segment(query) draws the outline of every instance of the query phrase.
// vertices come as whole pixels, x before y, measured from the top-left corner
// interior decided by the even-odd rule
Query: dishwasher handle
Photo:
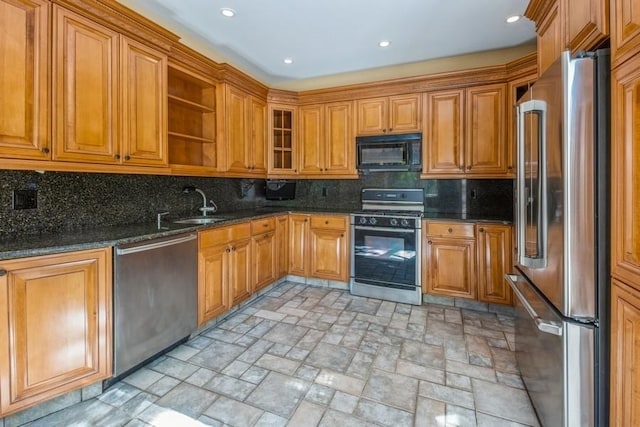
[[[116,247],[116,255],[124,255],[141,252],[162,248],[179,244],[191,241],[197,239],[197,234],[189,234],[189,235],[178,237],[178,238],[145,244],[137,245],[125,248]]]
[[[506,274],[505,278],[518,298],[522,303],[528,313],[534,321],[538,329],[543,332],[559,336],[562,336],[562,327],[556,323],[557,322],[544,320],[540,317],[519,288],[517,284],[518,276]]]

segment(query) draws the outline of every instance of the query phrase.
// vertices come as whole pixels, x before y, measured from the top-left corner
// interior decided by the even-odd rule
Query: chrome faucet
[[[198,188],[194,186],[185,186],[183,189],[183,193],[187,194],[191,192],[197,192],[202,196],[203,200],[203,206],[199,209],[202,213],[203,216],[205,216],[209,213],[213,213],[217,211],[217,207],[213,200],[209,200],[207,203],[207,198],[204,192]],[[208,206],[210,202],[211,206]]]

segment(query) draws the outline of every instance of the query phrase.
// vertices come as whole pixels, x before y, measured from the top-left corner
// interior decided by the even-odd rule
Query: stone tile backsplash
[[[297,208],[336,208],[358,210],[360,206],[360,192],[362,188],[425,188],[426,211],[450,213],[465,213],[488,218],[511,220],[513,215],[513,180],[421,180],[418,173],[378,173],[364,176],[356,180],[298,180],[295,201],[269,201],[264,198],[264,180],[140,175],[18,171],[0,170],[0,235],[32,234],[62,230],[80,230],[89,228],[155,221],[156,213],[169,211],[173,217],[199,214],[198,208],[203,204],[198,193],[182,194],[184,185],[194,185],[203,190],[209,199],[213,199],[222,212],[259,208],[264,205]],[[38,209],[12,210],[13,190],[37,189]]]

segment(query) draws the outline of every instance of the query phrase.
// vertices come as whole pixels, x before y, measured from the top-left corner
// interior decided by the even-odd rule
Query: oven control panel
[[[393,216],[369,214],[353,214],[351,217],[351,221],[353,225],[382,227],[393,228],[414,229],[422,227],[420,217],[414,216]]]

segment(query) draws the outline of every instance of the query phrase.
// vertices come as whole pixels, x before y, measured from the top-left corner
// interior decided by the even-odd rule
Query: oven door
[[[360,283],[400,289],[415,290],[416,287],[420,287],[420,229],[404,229],[368,226],[352,225],[352,247],[351,280]]]

